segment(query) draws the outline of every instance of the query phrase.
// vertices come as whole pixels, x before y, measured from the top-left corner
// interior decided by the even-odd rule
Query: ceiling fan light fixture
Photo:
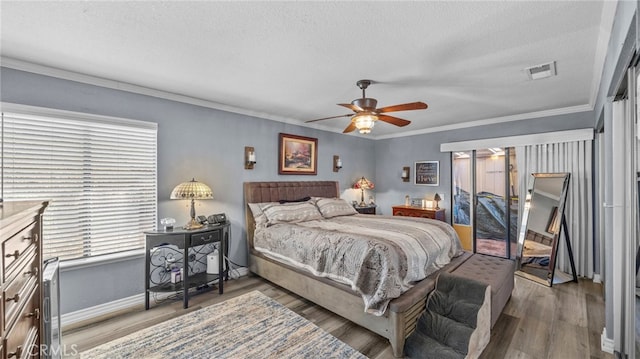
[[[362,98],[353,100],[350,104],[340,103],[338,105],[352,110],[355,114],[350,114],[327,117],[313,120],[305,121],[307,123],[349,116],[351,120],[348,126],[344,129],[343,133],[349,133],[358,130],[362,134],[366,134],[370,133],[377,120],[401,127],[409,125],[411,121],[388,115],[391,112],[427,109],[427,104],[422,102],[416,102],[387,106],[381,108],[377,108],[377,100],[375,99],[366,97],[365,90],[372,82],[371,80],[361,80],[357,82],[358,87],[362,89]]]
[[[370,133],[372,128],[374,127],[375,123],[378,119],[376,115],[368,113],[363,113],[355,116],[353,120],[356,128],[358,129],[361,134],[366,134]]]

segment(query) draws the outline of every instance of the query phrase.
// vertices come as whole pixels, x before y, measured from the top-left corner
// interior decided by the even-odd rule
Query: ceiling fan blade
[[[356,127],[354,122],[351,122],[345,129],[343,132],[344,133],[348,133],[353,131],[357,128]]]
[[[387,115],[380,114],[379,116],[378,114],[378,119],[385,122],[398,126],[402,127],[407,125],[411,123],[410,121],[395,117]]]
[[[341,115],[329,117],[317,119],[306,121],[305,122],[305,123],[309,123],[319,121],[330,119],[353,116],[353,114],[348,114],[344,115]]]
[[[414,103],[409,103],[403,104],[384,107],[376,110],[376,112],[381,113],[401,111],[414,110],[427,109],[428,105],[426,103],[420,102],[412,102]]]
[[[358,112],[365,111],[362,108],[356,105],[352,104],[339,104],[337,105],[342,106],[350,109],[357,113]]]

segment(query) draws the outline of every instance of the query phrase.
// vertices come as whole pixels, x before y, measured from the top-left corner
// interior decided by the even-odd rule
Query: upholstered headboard
[[[254,219],[250,209],[247,203],[277,202],[281,200],[295,200],[309,196],[314,197],[320,197],[335,198],[339,197],[339,185],[337,181],[293,181],[291,182],[278,181],[274,182],[244,182],[244,195],[247,238],[247,242],[250,251],[253,247],[253,235],[255,227]]]

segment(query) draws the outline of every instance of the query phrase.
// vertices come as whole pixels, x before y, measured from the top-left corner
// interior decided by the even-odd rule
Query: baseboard
[[[129,310],[136,306],[142,306],[144,303],[144,293],[140,293],[132,296],[116,300],[76,311],[67,313],[61,315],[61,326],[66,329],[75,324],[87,321],[87,322],[99,317],[109,315],[119,311]],[[249,271],[248,267],[241,267],[232,270],[236,274],[232,276],[230,274],[230,279],[234,279],[248,275]],[[175,293],[156,293],[155,298],[161,300],[167,298]]]
[[[122,310],[128,309],[137,305],[144,305],[144,292],[136,295],[116,300],[91,307],[68,313],[62,314],[61,317],[61,325],[64,329],[69,326],[105,315]]]
[[[594,283],[602,283],[601,279],[600,274],[596,273],[594,273],[593,280]]]
[[[613,354],[614,352],[614,341],[613,339],[609,339],[606,334],[606,328],[607,327],[603,328],[603,332],[601,335],[601,350],[608,353]]]

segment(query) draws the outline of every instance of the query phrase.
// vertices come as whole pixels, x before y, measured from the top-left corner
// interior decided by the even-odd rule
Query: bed
[[[295,181],[291,182],[244,182],[244,196],[246,207],[247,240],[250,271],[335,313],[390,340],[394,356],[402,358],[405,339],[414,331],[417,319],[423,311],[427,295],[433,290],[438,273],[453,271],[472,254],[464,252],[452,258],[450,262],[417,283],[412,283],[411,287],[399,296],[384,304],[383,312],[376,315],[369,313],[361,295],[353,291],[351,285],[334,281],[326,277],[319,277],[299,268],[292,263],[282,262],[255,246],[254,238],[256,222],[249,204],[285,201],[295,201],[309,197],[340,198],[338,183],[334,181]],[[396,218],[400,221],[408,219]],[[356,216],[368,216],[357,214]]]

